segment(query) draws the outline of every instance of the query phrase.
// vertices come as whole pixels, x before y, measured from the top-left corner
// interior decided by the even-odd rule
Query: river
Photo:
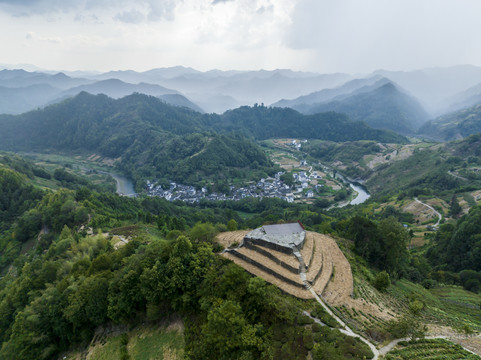
[[[352,205],[357,205],[363,203],[369,198],[370,198],[370,195],[366,190],[360,183],[353,180],[349,179],[338,173],[336,173],[335,178],[339,179],[346,183],[349,183],[349,185],[354,191],[358,193],[358,195],[353,199],[349,202],[345,202],[340,205],[335,207],[343,207],[349,204]]]
[[[370,198],[370,194],[359,184],[350,182],[349,184],[352,189],[358,193],[358,194],[355,198],[351,200],[350,204],[352,205],[356,205],[360,204],[364,202],[369,198]]]
[[[134,189],[134,186],[131,180],[124,176],[108,172],[102,171],[97,171],[100,173],[109,175],[116,180],[116,190],[117,194],[122,195],[120,196],[135,197],[138,195],[137,194]]]

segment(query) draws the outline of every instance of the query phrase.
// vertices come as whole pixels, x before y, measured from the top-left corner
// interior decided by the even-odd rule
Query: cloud
[[[16,16],[29,16],[38,14],[51,16],[54,13],[74,13],[73,15],[76,19],[109,17],[127,23],[137,23],[148,20],[152,21],[167,20],[173,20],[176,6],[184,1],[182,0],[111,0],[5,0],[0,0],[0,11]]]
[[[473,34],[481,32],[481,24],[478,16],[481,10],[481,2],[473,0],[454,2],[450,0],[366,0],[362,1],[354,0],[331,1],[327,0],[299,0],[292,14],[292,21],[285,34],[284,45],[291,49],[310,52],[310,68],[323,72],[341,71],[354,72],[366,72],[381,68],[409,70],[432,66],[448,66],[456,64],[473,62],[479,59],[479,44],[474,41]]]
[[[34,41],[45,42],[53,44],[59,44],[63,41],[58,37],[45,37],[39,36],[34,32],[28,32],[25,37],[28,40]]]
[[[121,21],[119,22],[134,24],[138,24],[145,20],[145,16],[142,12],[135,10],[131,10],[129,11],[125,11],[114,16],[114,20]]]
[[[212,3],[212,4],[216,5],[215,4],[221,3],[225,3],[230,1],[234,1],[232,0],[213,0]]]

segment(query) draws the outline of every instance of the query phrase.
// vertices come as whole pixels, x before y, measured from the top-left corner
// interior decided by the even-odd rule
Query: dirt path
[[[340,324],[343,329],[339,329],[345,335],[358,338],[362,341],[369,346],[374,355],[373,360],[377,360],[380,354],[378,350],[375,345],[363,337],[357,334],[351,329],[338,317],[333,313],[330,309],[316,293],[312,288],[309,290],[319,304],[325,309],[327,313],[331,316]]]
[[[442,218],[442,215],[436,210],[431,206],[427,204],[422,202],[416,197],[415,196],[415,201],[423,205],[431,210],[438,216],[438,220],[434,226],[436,228],[438,227]]]
[[[469,181],[468,179],[455,174],[450,171],[448,171],[448,174],[454,177],[465,181]]]

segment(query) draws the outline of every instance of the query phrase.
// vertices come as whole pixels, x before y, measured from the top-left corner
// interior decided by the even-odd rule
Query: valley
[[[263,359],[385,359],[437,357],[479,358],[481,267],[480,239],[481,210],[481,137],[476,131],[476,105],[435,119],[405,86],[413,86],[398,74],[386,74],[359,79],[344,76],[318,77],[303,74],[304,95],[293,89],[264,97],[261,83],[272,81],[269,73],[238,73],[249,90],[258,84],[257,103],[233,108],[219,114],[204,112],[192,105],[170,105],[165,97],[182,99],[174,79],[161,76],[156,84],[126,85],[128,78],[150,77],[154,74],[118,74],[123,80],[111,81],[100,75],[87,81],[65,78],[64,100],[19,115],[0,115],[0,357],[39,358],[102,359],[116,358]],[[244,237],[254,229],[298,223],[306,232],[305,244],[291,255],[260,244],[247,244]],[[186,76],[184,87],[200,92],[206,84],[200,73],[189,79],[182,68],[175,70]],[[260,100],[267,99],[271,104],[278,95],[293,97],[266,107]],[[224,79],[210,79],[220,87],[234,80],[224,73]],[[233,87],[224,96],[240,95]],[[249,84],[248,76],[263,78]]]

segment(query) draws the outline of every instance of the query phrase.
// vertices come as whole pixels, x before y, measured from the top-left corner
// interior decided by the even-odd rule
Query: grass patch
[[[127,347],[131,359],[141,360],[160,359],[168,360],[183,359],[184,339],[183,335],[180,331],[155,328],[140,328],[133,331],[129,334],[129,343]]]
[[[89,350],[89,358],[99,360],[116,360],[120,359],[122,343],[121,344],[122,335],[112,336],[107,339],[105,346],[99,343]]]

